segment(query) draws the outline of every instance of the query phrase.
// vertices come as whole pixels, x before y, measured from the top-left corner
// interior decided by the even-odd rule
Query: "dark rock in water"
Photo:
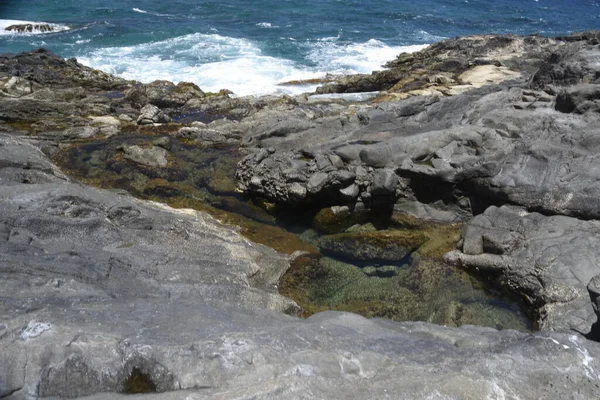
[[[31,33],[32,32],[51,32],[55,29],[49,24],[41,23],[43,24],[32,24],[28,23],[26,24],[17,24],[11,25],[5,28],[6,31],[17,32],[22,33],[27,32]]]
[[[119,148],[123,153],[124,158],[149,167],[158,167],[156,168],[166,167],[168,163],[167,156],[168,153],[166,149],[162,147],[154,146],[146,148],[136,145],[130,145],[124,144]]]
[[[325,236],[319,239],[319,247],[325,253],[335,254],[338,257],[345,260],[353,260],[366,261],[371,260],[375,262],[394,262],[401,263],[406,257],[416,250],[424,243],[428,240],[427,236],[418,232],[404,231],[377,231],[375,232],[353,233],[343,233]]]

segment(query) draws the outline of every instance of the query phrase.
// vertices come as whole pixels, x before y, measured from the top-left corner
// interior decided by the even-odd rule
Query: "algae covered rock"
[[[374,231],[376,232],[343,233],[326,236],[319,239],[318,245],[323,252],[336,255],[338,257],[345,259],[352,259],[364,261],[369,260],[373,260],[395,262],[402,260],[416,250],[429,239],[424,233],[409,231]]]
[[[147,147],[147,148],[136,145],[123,144],[119,148],[123,153],[124,158],[149,167],[166,167],[168,163],[167,158],[168,151],[161,147],[155,146]]]

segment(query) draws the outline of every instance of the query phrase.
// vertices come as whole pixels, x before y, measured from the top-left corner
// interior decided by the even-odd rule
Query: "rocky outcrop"
[[[464,231],[458,249],[447,254],[446,260],[483,276],[487,276],[519,296],[539,314],[537,320],[540,330],[574,330],[588,335],[597,319],[587,286],[594,280],[600,279],[600,221],[584,221],[562,216],[546,216],[536,213],[529,213],[519,208],[504,206],[500,208],[491,207],[470,221]]]
[[[5,28],[5,31],[22,33],[27,32],[31,33],[32,32],[39,32],[43,33],[50,32],[54,31],[54,28],[50,24],[44,23],[28,23],[24,24],[14,24],[9,26]]]
[[[593,61],[600,55],[593,34],[566,39],[520,38],[510,37],[493,39],[487,44],[491,37],[461,38],[438,44],[434,48],[399,59],[393,64],[422,68],[463,53],[467,59],[494,61],[510,50],[514,56],[503,60],[503,68],[524,67],[524,79],[488,85],[452,96],[417,96],[401,101],[386,101],[343,108],[334,115],[332,106],[321,106],[322,113],[305,112],[301,123],[289,120],[294,127],[275,135],[247,132],[242,142],[253,150],[238,166],[237,176],[241,190],[277,203],[293,205],[345,206],[354,211],[369,209],[403,210],[417,217],[442,218],[446,221],[467,221],[491,207],[508,204],[520,207],[520,213],[539,212],[541,221],[553,215],[571,218],[574,237],[586,237],[590,234],[577,219],[600,220],[597,134],[599,124],[597,84],[598,64]],[[507,267],[487,273],[500,282],[506,282],[521,265],[536,265],[537,271],[518,276],[517,283],[506,286],[506,290],[526,298],[544,329],[573,329],[589,334],[596,319],[586,287],[599,271],[595,263],[583,266],[573,257],[566,257],[564,270],[538,260],[546,248],[539,248],[527,256],[520,249],[537,235],[535,228],[527,228],[501,258],[514,257]],[[563,279],[568,269],[584,268],[587,272],[576,279]],[[466,261],[472,255],[465,253],[465,258],[451,258],[459,264],[477,271],[477,265]],[[566,233],[555,245],[576,248]],[[561,296],[544,285],[549,281],[560,282]],[[536,289],[529,288],[528,277],[532,274],[541,282]],[[457,68],[458,73],[465,74],[465,68]],[[469,66],[472,74],[478,67]],[[592,239],[590,249],[597,245]]]
[[[530,74],[536,71],[552,51],[562,48],[562,41],[538,36],[496,35],[474,35],[438,42],[419,52],[411,54],[405,53],[384,65],[384,69],[368,75],[356,75],[340,78],[334,83],[327,84],[318,88],[316,93],[344,93],[378,91],[386,91],[388,96],[405,98],[409,95],[452,95],[491,83],[499,83],[506,80],[520,80],[523,73]]]

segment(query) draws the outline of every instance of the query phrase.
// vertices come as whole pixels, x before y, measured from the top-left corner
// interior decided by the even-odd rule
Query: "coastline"
[[[231,97],[228,92],[206,93],[195,84],[158,81],[148,84],[124,80],[40,50],[11,56],[0,55],[0,152],[2,260],[0,267],[4,315],[0,323],[0,396],[9,398],[109,396],[127,391],[134,375],[167,398],[276,396],[330,398],[343,393],[349,398],[384,397],[390,390],[400,398],[421,398],[437,394],[453,398],[496,396],[508,392],[524,398],[572,396],[575,387],[583,400],[597,393],[600,347],[596,342],[600,286],[600,214],[595,133],[599,100],[595,59],[599,33],[588,32],[559,38],[509,35],[481,35],[444,40],[414,54],[401,54],[377,74],[348,76],[322,86],[318,93],[379,92],[375,99],[363,102],[293,96]],[[50,159],[68,148],[87,162],[76,146],[128,135],[150,138],[141,145],[121,145],[114,159],[100,160],[123,175],[128,162],[151,172],[153,181],[138,178],[134,183],[157,193],[176,193],[184,180],[173,142],[206,148],[234,145],[246,156],[237,166],[235,186],[225,176],[208,183],[213,192],[244,192],[269,207],[292,209],[318,208],[323,227],[344,233],[367,213],[377,209],[405,230],[429,224],[465,224],[460,238],[444,256],[445,262],[489,279],[499,288],[518,297],[531,311],[541,332],[529,333],[470,326],[454,328],[420,322],[395,322],[330,311],[297,320],[298,304],[278,294],[279,281],[295,257],[252,242],[205,213],[135,199],[123,191],[91,188],[68,178]],[[396,238],[423,260],[436,250],[422,247],[424,238]]]

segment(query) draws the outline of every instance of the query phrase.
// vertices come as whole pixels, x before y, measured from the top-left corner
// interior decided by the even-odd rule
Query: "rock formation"
[[[116,398],[118,393],[161,392],[154,398],[524,398],[595,398],[600,390],[600,347],[594,340],[600,300],[598,170],[598,34],[586,33],[562,38],[481,36],[452,39],[390,62],[387,70],[367,77],[352,77],[327,85],[322,91],[386,90],[373,102],[318,101],[305,95],[293,97],[233,98],[227,93],[204,93],[193,84],[141,83],[122,80],[43,51],[0,56],[0,398]],[[453,328],[424,323],[366,319],[350,313],[323,312],[304,320],[297,318],[298,305],[277,293],[278,282],[293,257],[249,241],[232,228],[201,212],[135,199],[124,191],[97,189],[72,181],[49,160],[77,140],[116,138],[127,134],[151,136],[150,145],[122,144],[116,157],[154,171],[159,178],[178,161],[171,153],[176,140],[206,145],[239,143],[246,156],[237,167],[238,189],[285,207],[330,207],[340,220],[358,218],[361,212],[375,209],[424,221],[465,223],[461,240],[445,259],[487,280],[517,297],[530,309],[541,332],[528,333],[471,326]],[[364,251],[383,260],[402,258],[427,238],[346,232],[320,241],[322,249],[341,253],[340,243],[365,241]],[[215,178],[211,190],[233,191]],[[393,240],[395,245],[384,249],[377,243]]]
[[[28,23],[24,24],[17,24],[11,25],[5,28],[5,31],[24,33],[25,32],[31,33],[32,32],[39,32],[43,33],[50,32],[54,31],[54,28],[50,24],[44,23]]]

